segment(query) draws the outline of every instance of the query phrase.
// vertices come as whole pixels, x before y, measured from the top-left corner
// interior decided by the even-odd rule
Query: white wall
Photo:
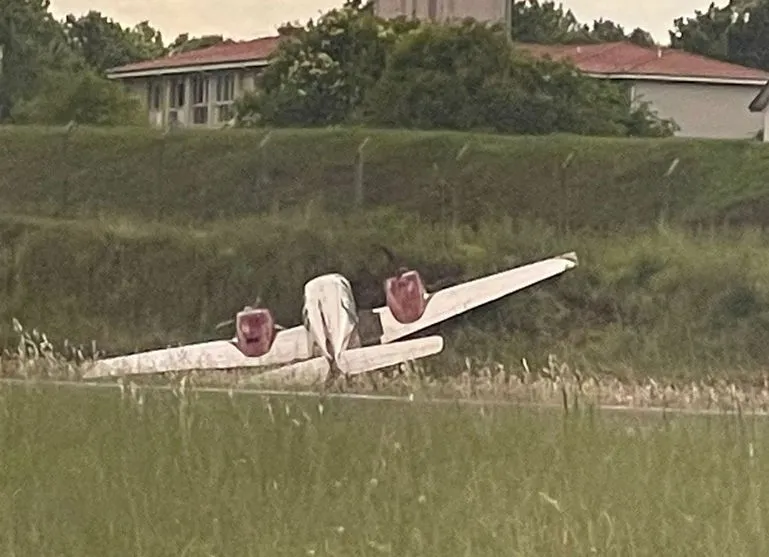
[[[661,117],[674,119],[681,129],[677,135],[684,137],[723,138],[735,139],[754,138],[763,128],[763,115],[759,113],[750,113],[748,106],[760,90],[759,86],[720,85],[640,81],[636,81],[634,88],[634,100],[648,101]]]

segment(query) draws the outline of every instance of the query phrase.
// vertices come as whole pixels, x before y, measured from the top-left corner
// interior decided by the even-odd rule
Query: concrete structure
[[[486,22],[510,22],[512,4],[512,0],[376,0],[374,6],[376,15],[388,19],[403,16],[425,20],[438,21],[449,21],[470,18]]]
[[[745,139],[756,137],[763,130],[765,140],[769,91],[764,91],[761,103],[753,102],[769,81],[769,73],[668,48],[648,48],[624,42],[584,45],[537,45],[520,43],[515,46],[536,57],[570,61],[580,70],[591,77],[628,83],[633,101],[648,101],[661,117],[673,119],[681,129],[677,135],[688,137]],[[107,77],[121,80],[145,101],[151,124],[161,127],[174,123],[190,126],[221,126],[233,118],[232,102],[244,92],[255,87],[261,70],[268,64],[268,57],[277,47],[281,37],[268,37],[245,42],[227,42],[211,47],[146,62],[132,64],[111,70]],[[419,4],[407,4],[417,0],[380,0],[379,9],[383,10],[390,4],[416,6],[418,14],[427,9],[438,18],[442,4],[458,13],[465,0],[436,0],[431,4],[421,0]],[[476,7],[487,5],[490,15],[499,0],[480,0]]]

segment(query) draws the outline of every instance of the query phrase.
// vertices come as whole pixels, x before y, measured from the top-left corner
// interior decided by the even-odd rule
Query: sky
[[[167,44],[180,33],[187,32],[192,36],[208,34],[220,34],[236,40],[248,39],[274,34],[281,23],[297,21],[303,23],[330,9],[341,6],[345,0],[51,0],[51,10],[59,20],[69,13],[79,15],[94,9],[126,26],[131,26],[143,20],[149,20],[150,24],[161,31]],[[628,0],[563,0],[564,7],[572,10],[578,20],[588,23],[598,18],[611,19],[629,31],[636,27],[645,28],[661,44],[669,44],[668,32],[677,16],[694,16],[695,10],[706,11],[710,0],[645,0],[639,3]],[[720,6],[725,4],[726,0],[715,2]]]

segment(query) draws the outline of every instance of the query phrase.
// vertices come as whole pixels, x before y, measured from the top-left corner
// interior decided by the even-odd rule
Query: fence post
[[[452,180],[451,196],[452,226],[452,230],[456,231],[458,224],[459,200],[458,196],[459,192],[458,187],[456,180]],[[468,140],[458,152],[455,158],[455,177],[458,172],[460,162],[468,152],[470,147],[470,142]]]
[[[259,182],[259,186],[263,188],[269,183],[269,175],[267,163],[266,147],[271,138],[272,130],[269,130],[262,139],[258,145],[259,156],[260,160]]]
[[[440,198],[439,197],[440,215],[440,225],[443,231],[444,244],[444,248],[448,253],[448,242],[449,229],[446,216],[446,197],[447,181],[442,178],[440,166],[435,160],[432,164],[433,176],[433,182],[437,188]]]
[[[564,204],[563,213],[561,217],[562,221],[561,226],[562,230],[570,228],[571,222],[569,211],[572,205],[572,199],[571,190],[568,186],[567,181],[569,168],[576,155],[574,151],[571,151],[563,161],[560,166],[560,185]]]
[[[162,190],[164,186],[163,182],[165,169],[164,165],[165,161],[165,152],[167,145],[167,140],[173,129],[171,126],[166,126],[159,138],[159,143],[157,165],[157,182],[155,192],[156,217],[159,221],[163,215],[163,202]]]
[[[355,207],[362,207],[364,200],[364,168],[365,164],[364,159],[364,150],[370,139],[370,137],[366,137],[358,147],[356,152],[354,188],[355,188],[354,197]]]
[[[69,161],[69,143],[72,135],[77,126],[76,121],[72,120],[64,127],[64,132],[62,142],[62,160],[64,167],[62,188],[60,202],[61,204],[58,217],[66,215],[67,206],[69,195],[71,167]]]
[[[659,223],[664,226],[669,218],[671,187],[671,178],[679,164],[680,160],[677,156],[669,166],[664,175],[664,182],[662,210],[659,216]]]

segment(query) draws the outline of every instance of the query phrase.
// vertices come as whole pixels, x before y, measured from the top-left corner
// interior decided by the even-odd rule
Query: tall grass
[[[0,451],[0,543],[7,555],[442,555],[684,555],[717,556],[766,555],[768,491],[762,487],[769,467],[766,451],[767,422],[752,419],[619,417],[587,410],[571,415],[522,409],[362,402],[206,395],[194,392],[103,392],[26,385],[0,388]]]
[[[301,205],[314,198],[335,214],[356,210],[356,150],[367,137],[362,187],[364,208],[390,207],[419,212],[434,222],[448,218],[466,223],[477,223],[493,215],[514,215],[579,228],[611,229],[649,226],[662,216],[675,223],[740,221],[767,224],[766,147],[759,143],[739,141],[586,138],[570,136],[524,137],[458,133],[351,129],[273,130],[263,151],[260,146],[268,130],[191,130],[165,135],[149,130],[79,128],[70,134],[58,129],[15,126],[0,128],[0,206],[17,214],[66,217],[129,216],[147,221],[189,223],[238,218]],[[677,159],[674,173],[667,173]]]
[[[303,282],[319,273],[338,271],[350,276],[360,308],[384,304],[382,280],[394,271],[374,245],[387,244],[432,282],[447,276],[454,282],[576,249],[582,262],[576,270],[438,327],[447,337],[447,349],[435,365],[442,370],[465,369],[466,358],[479,366],[502,364],[515,369],[525,357],[538,369],[551,353],[586,370],[628,378],[647,376],[689,378],[727,375],[750,380],[763,376],[769,356],[769,259],[766,235],[758,230],[713,229],[697,233],[666,227],[622,235],[583,231],[559,232],[558,228],[524,220],[490,219],[476,226],[447,227],[423,222],[418,216],[396,211],[374,211],[338,218],[310,205],[301,210],[277,212],[270,216],[195,228],[137,224],[128,221],[0,219],[0,261],[0,334],[9,339],[11,318],[47,333],[52,341],[86,345],[93,341],[106,354],[219,337],[213,327],[259,295],[284,327],[298,324]]]

